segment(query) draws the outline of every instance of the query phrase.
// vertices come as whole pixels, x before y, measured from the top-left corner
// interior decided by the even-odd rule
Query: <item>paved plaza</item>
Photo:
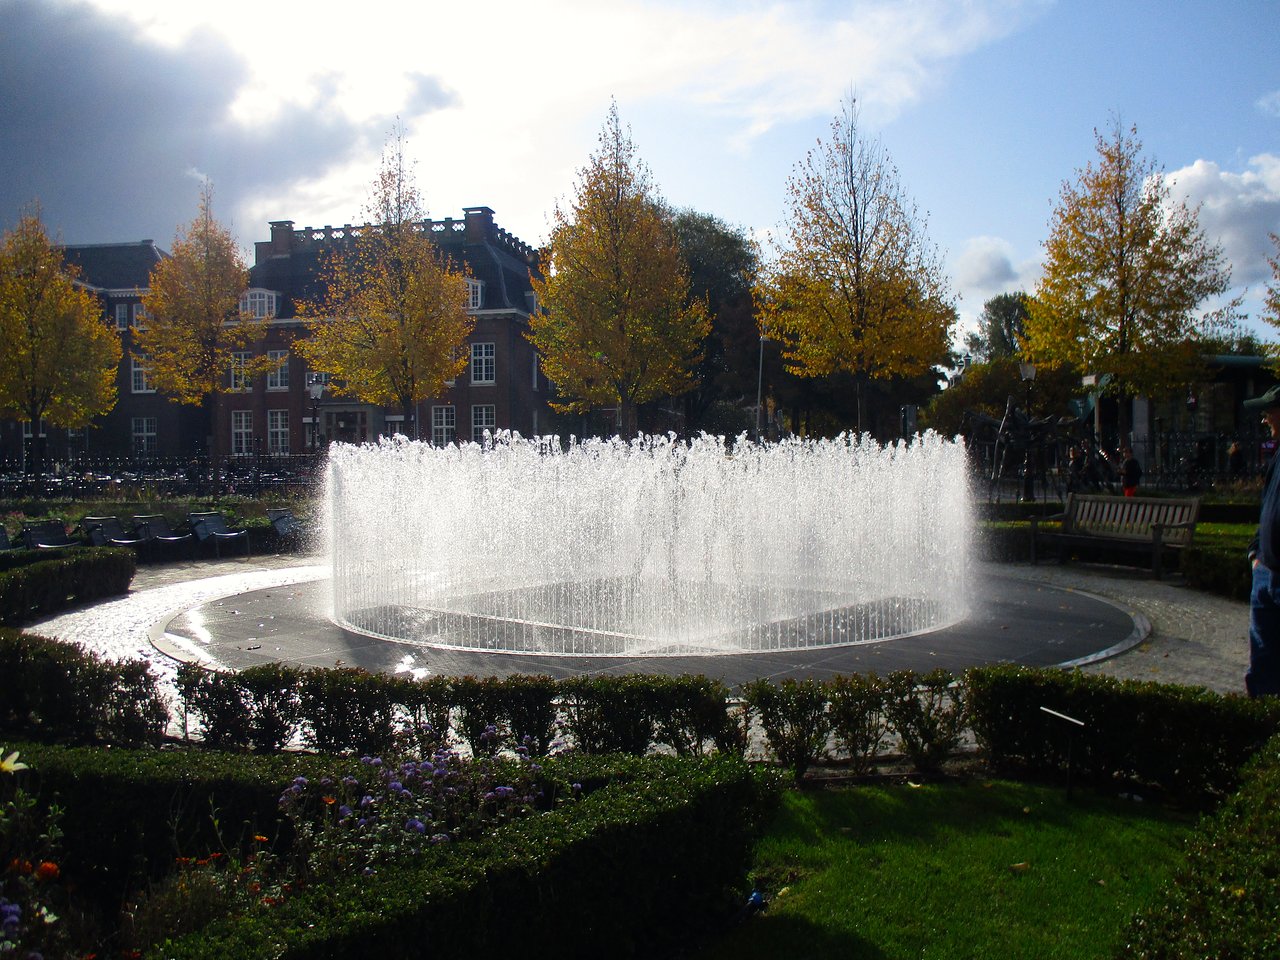
[[[868,645],[815,651],[706,657],[624,658],[554,658],[459,652],[355,636],[327,621],[327,568],[320,557],[288,555],[140,567],[129,595],[51,617],[28,627],[34,632],[67,640],[111,658],[143,658],[168,683],[181,660],[234,669],[274,659],[312,666],[357,666],[390,672],[506,675],[515,672],[542,672],[554,675],[582,672],[700,672],[737,683],[758,676],[828,676],[853,670],[947,667],[956,671],[977,663],[1008,661],[1037,665],[1078,664],[1082,670],[1128,678],[1198,685],[1219,692],[1242,692],[1247,653],[1248,605],[1184,587],[1176,577],[1156,582],[1140,570],[1092,565],[977,564],[974,575],[978,588],[971,616],[961,625],[932,633]]]

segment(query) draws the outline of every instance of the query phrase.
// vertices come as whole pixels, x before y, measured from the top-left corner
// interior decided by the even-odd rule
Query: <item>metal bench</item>
[[[146,538],[137,531],[126,531],[122,522],[116,517],[85,517],[80,525],[93,546],[103,546],[137,547],[145,542]]]
[[[238,539],[242,539],[245,547],[245,555],[250,556],[249,532],[245,529],[234,530],[229,527],[221,514],[216,512],[194,512],[188,514],[188,522],[195,537],[201,543],[213,542],[215,547],[215,555],[220,557],[220,548],[222,542]]]
[[[177,545],[185,545],[189,556],[194,554],[194,537],[189,533],[180,534],[173,531],[165,515],[136,515],[132,518],[137,534],[148,546],[149,551],[153,543],[157,548],[171,549]]]
[[[30,521],[23,524],[22,537],[24,546],[28,549],[57,549],[82,545],[78,541],[68,537],[65,523],[60,518],[41,521]]]
[[[297,550],[309,537],[309,531],[292,513],[288,508],[266,508],[265,513],[272,525],[281,543]]]
[[[1153,573],[1158,580],[1162,575],[1164,551],[1186,547],[1192,542],[1200,503],[1199,498],[1149,498],[1070,494],[1062,514],[1031,518],[1031,563],[1037,563],[1037,544],[1044,542],[1058,546],[1060,562],[1066,562],[1073,548],[1099,546],[1114,550],[1150,553]],[[1043,530],[1039,525],[1051,521],[1061,521],[1060,530]]]

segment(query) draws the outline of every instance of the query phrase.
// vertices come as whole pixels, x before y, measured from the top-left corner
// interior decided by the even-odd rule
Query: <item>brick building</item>
[[[318,275],[325,255],[348,244],[352,226],[295,229],[292,221],[272,221],[269,240],[258,242],[241,308],[269,321],[266,339],[255,349],[280,360],[276,372],[249,381],[230,368],[213,417],[202,407],[180,405],[154,390],[132,349],[132,332],[147,321],[141,303],[153,267],[165,254],[150,241],[65,247],[66,259],[79,268],[81,282],[102,300],[105,321],[119,330],[123,348],[116,407],[85,431],[48,431],[46,450],[51,462],[93,457],[149,456],[188,459],[213,453],[232,457],[302,454],[333,441],[361,442],[396,433],[415,434],[438,443],[482,438],[484,430],[512,429],[526,436],[551,430],[550,387],[541,372],[536,353],[524,335],[535,304],[529,275],[537,263],[535,250],[495,224],[491,208],[471,207],[462,218],[426,221],[421,225],[454,263],[470,269],[470,311],[475,319],[468,369],[442,396],[422,402],[407,425],[401,412],[351,400],[326,383],[317,398],[311,388],[317,380],[291,345],[307,333],[297,314],[298,304],[320,293]],[[0,423],[0,457],[19,460],[32,432],[28,424]]]

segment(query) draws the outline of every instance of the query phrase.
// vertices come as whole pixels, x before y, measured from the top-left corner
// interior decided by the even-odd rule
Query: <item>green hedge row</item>
[[[126,593],[136,570],[136,560],[131,550],[118,548],[81,551],[72,549],[56,556],[15,550],[37,560],[23,563],[0,574],[0,624],[14,626],[93,600]]]
[[[969,670],[965,677],[970,727],[990,762],[998,768],[1037,773],[1064,772],[1069,754],[1075,775],[1095,784],[1141,783],[1183,798],[1218,796],[1235,788],[1241,767],[1280,727],[1280,701],[1220,695],[1201,688],[1123,680],[1097,675],[1003,665]],[[1084,722],[1081,729],[1040,709],[1047,708]]]
[[[1181,551],[1179,568],[1183,574],[1188,585],[1209,592],[1235,600],[1249,600],[1252,586],[1252,571],[1245,551],[1237,548],[1193,544]]]
[[[448,956],[552,956],[572,958],[669,954],[704,934],[742,901],[753,841],[779,793],[775,781],[738,760],[656,757],[647,759],[631,779],[621,778],[551,811],[506,823],[484,838],[430,848],[413,861],[309,888],[276,906],[212,924],[199,933],[154,949],[148,957],[196,960],[269,956],[283,960]]]
[[[1180,960],[1184,958],[1230,958],[1234,960],[1269,960],[1280,955],[1280,809],[1280,739],[1271,739],[1246,770],[1241,788],[1210,818],[1205,821],[1188,842],[1186,860],[1158,901],[1135,917],[1119,955],[1127,960]]]
[[[0,629],[0,730],[27,739],[81,743],[103,742],[119,745],[156,744],[162,739],[168,720],[168,709],[146,664],[140,661],[111,662],[85,652],[77,646],[13,630]]]

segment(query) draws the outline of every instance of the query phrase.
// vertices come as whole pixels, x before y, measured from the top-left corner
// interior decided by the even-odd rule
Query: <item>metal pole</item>
[[[756,438],[757,442],[761,442],[762,425],[762,381],[763,359],[763,348],[766,337],[762,334],[759,341],[758,375],[756,409]]]

